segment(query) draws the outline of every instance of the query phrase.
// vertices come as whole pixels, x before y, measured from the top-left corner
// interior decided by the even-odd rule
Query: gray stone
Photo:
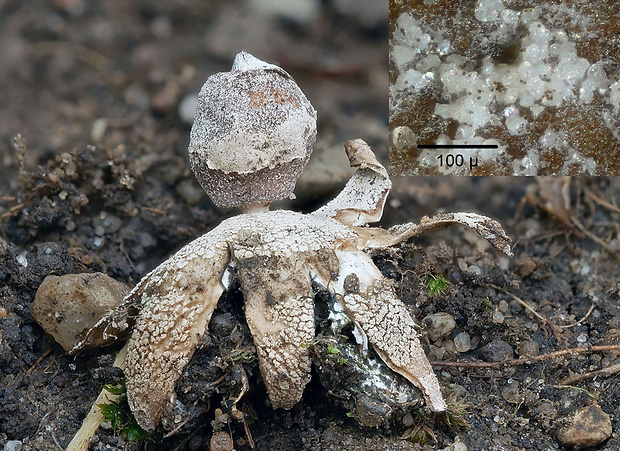
[[[502,340],[496,339],[481,348],[480,351],[480,355],[483,360],[491,362],[497,362],[513,358],[513,350],[510,344]]]

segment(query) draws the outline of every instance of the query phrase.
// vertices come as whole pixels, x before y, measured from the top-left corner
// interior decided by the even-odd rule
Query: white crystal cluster
[[[482,162],[506,156],[507,145],[482,137],[480,132],[487,127],[484,136],[489,137],[488,126],[502,126],[510,135],[524,137],[530,132],[530,120],[535,120],[549,107],[559,107],[567,102],[582,105],[592,103],[596,92],[612,107],[613,115],[620,115],[620,82],[607,74],[605,69],[609,62],[604,60],[593,62],[579,56],[575,45],[564,30],[545,26],[538,8],[516,11],[506,8],[502,0],[478,0],[473,17],[481,23],[492,23],[495,27],[491,38],[507,41],[511,36],[520,36],[520,53],[514,62],[500,63],[485,55],[474,70],[471,59],[456,52],[453,45],[440,30],[431,28],[408,11],[398,16],[392,38],[391,59],[397,70],[396,82],[390,87],[391,110],[398,108],[398,100],[411,93],[420,92],[425,89],[442,89],[441,101],[435,105],[434,114],[459,121],[454,140],[442,134],[436,144],[499,144],[499,149],[472,150],[464,154],[466,160],[470,157],[479,157]],[[536,142],[539,148],[553,145],[566,151],[565,168],[572,163],[582,164],[585,173],[591,173],[596,165],[593,160],[582,156],[563,141],[559,130],[549,130]],[[521,175],[536,174],[539,156],[532,151],[522,159],[517,159],[512,163],[513,173]],[[434,152],[420,152],[419,166],[436,165]],[[444,172],[457,172],[459,168],[444,168]],[[588,25],[585,17],[584,28]]]

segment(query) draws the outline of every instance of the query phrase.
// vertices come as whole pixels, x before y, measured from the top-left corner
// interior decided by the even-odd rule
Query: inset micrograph
[[[458,2],[447,0],[390,0],[390,172],[395,175],[620,175],[620,46],[620,2],[570,0],[566,1],[484,0]]]

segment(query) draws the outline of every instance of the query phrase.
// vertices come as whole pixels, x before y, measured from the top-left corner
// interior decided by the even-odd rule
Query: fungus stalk
[[[241,214],[255,213],[260,212],[264,212],[269,211],[271,202],[267,203],[261,203],[251,204],[239,207],[239,210]]]

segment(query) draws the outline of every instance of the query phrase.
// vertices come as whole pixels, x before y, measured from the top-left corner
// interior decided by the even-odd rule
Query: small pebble
[[[481,348],[480,351],[481,358],[486,361],[492,362],[496,362],[514,358],[513,357],[513,350],[511,346],[506,342],[502,340],[496,339]]]
[[[83,333],[89,329],[109,310],[120,304],[129,291],[128,287],[102,273],[91,273],[87,274],[72,274],[61,276],[50,275],[45,278],[36,293],[35,298],[31,306],[31,312],[34,318],[44,330],[48,333],[67,351],[71,350],[83,337]]]
[[[365,426],[370,427],[375,427],[380,425],[386,421],[390,416],[392,412],[392,408],[388,404],[366,395],[361,395],[356,399],[355,406],[355,419]]]
[[[502,390],[502,395],[505,400],[510,403],[517,404],[521,402],[522,396],[519,388],[519,384],[517,380],[510,379]]]
[[[468,450],[467,446],[463,443],[459,441],[457,441],[453,444],[452,444],[445,448],[443,448],[437,451],[466,451]]]
[[[93,142],[97,143],[101,141],[107,129],[107,120],[104,118],[97,118],[93,123],[91,130],[91,138]]]
[[[337,435],[337,431],[336,431],[334,426],[330,425],[323,431],[322,436],[322,440],[325,442],[330,442],[334,440],[334,439]],[[237,444],[239,444],[239,442],[237,439]]]
[[[525,277],[529,276],[535,272],[537,265],[536,261],[532,259],[528,256],[529,257],[525,257],[518,259],[515,266],[515,270],[520,277]]]
[[[18,263],[25,268],[28,267],[28,261],[26,257],[26,252],[22,252],[22,253],[18,255],[17,260]]]
[[[448,339],[449,340],[444,340],[441,344],[441,345],[445,350],[447,353],[451,354],[455,354],[456,350],[455,346],[453,341]]]
[[[454,345],[456,349],[459,353],[463,353],[468,352],[471,348],[471,342],[469,334],[465,332],[461,332],[455,336],[454,340]]]
[[[230,416],[226,413],[223,412],[222,409],[217,408],[214,413],[215,419],[216,422],[222,424],[227,424],[230,420]]]
[[[21,451],[23,446],[23,443],[19,440],[10,440],[6,442],[4,449],[6,451]]]
[[[476,265],[472,265],[468,267],[467,271],[473,274],[480,275],[481,275],[482,272],[480,267]]]
[[[509,307],[508,303],[504,300],[501,300],[498,304],[499,311],[502,313],[506,313],[507,312]]]
[[[492,318],[492,322],[496,324],[502,324],[504,321],[504,315],[497,309],[496,309],[493,314]]]
[[[431,361],[432,360],[443,360],[445,356],[446,353],[444,349],[440,347],[430,344],[429,347],[429,357],[432,357]]]
[[[211,438],[210,443],[210,451],[232,451],[234,448],[234,444],[232,439],[228,433],[224,431],[220,431],[214,433]]]
[[[516,349],[517,353],[520,357],[533,357],[539,355],[539,345],[536,341],[532,340],[524,340],[518,344]]]
[[[104,239],[100,236],[98,236],[93,239],[93,245],[95,249],[99,249],[104,243]],[[101,235],[105,233],[102,227],[100,229],[102,233],[101,234]],[[95,230],[96,234],[97,232],[97,227]]]
[[[557,439],[562,445],[570,447],[576,446],[584,448],[594,446],[608,439],[612,433],[612,427],[609,415],[601,409],[600,405],[592,405],[584,408],[568,418],[564,418],[559,421],[561,425],[557,431]]]
[[[178,110],[178,114],[182,121],[188,124],[192,124],[194,120],[194,116],[196,111],[197,101],[197,93],[193,93],[195,94],[190,94],[183,98],[179,105]]]
[[[176,188],[177,191],[184,201],[190,205],[196,205],[201,202],[205,200],[205,194],[201,187],[193,180],[188,179],[179,183]]]
[[[400,126],[395,128],[392,132],[392,144],[396,150],[401,151],[407,150],[415,147],[417,143],[417,138],[415,134],[411,128],[404,126]]]
[[[412,426],[415,422],[415,420],[412,414],[410,413],[405,414],[402,419],[403,426],[407,427]]]
[[[95,227],[95,231],[97,235],[110,234],[117,232],[121,228],[122,224],[122,220],[116,216],[101,212],[99,215],[93,218],[92,223],[93,227]]]
[[[454,317],[448,313],[441,312],[433,314],[427,316],[423,319],[423,323],[426,327],[429,339],[435,341],[448,335],[455,329],[456,325]]]
[[[175,82],[168,82],[164,87],[157,92],[151,97],[150,104],[152,110],[160,114],[170,114],[177,106],[179,94],[179,85]]]
[[[473,350],[477,348],[480,342],[480,337],[478,336],[475,336],[471,337],[471,350]]]

